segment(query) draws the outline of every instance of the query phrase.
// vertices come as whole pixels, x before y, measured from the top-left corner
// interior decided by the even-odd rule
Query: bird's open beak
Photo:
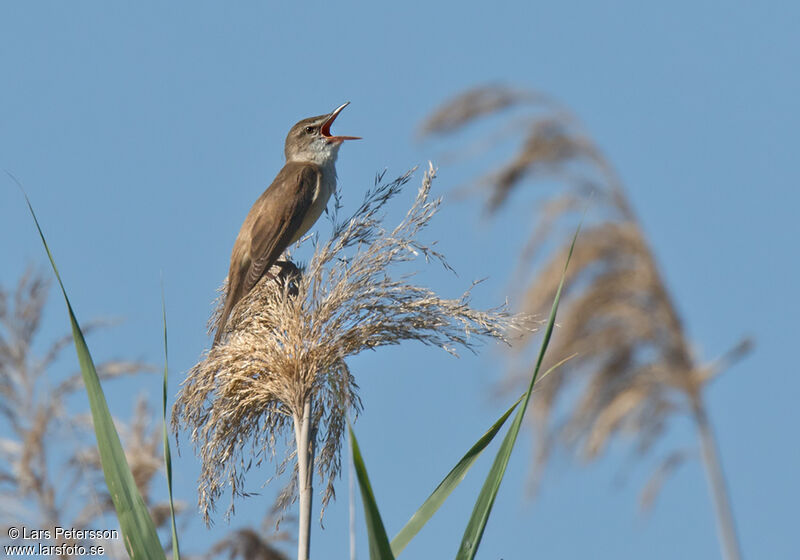
[[[354,140],[361,139],[360,137],[348,136],[333,136],[330,129],[332,124],[339,114],[350,102],[346,102],[332,112],[322,126],[320,130],[321,134],[330,142],[341,142],[347,140]]]

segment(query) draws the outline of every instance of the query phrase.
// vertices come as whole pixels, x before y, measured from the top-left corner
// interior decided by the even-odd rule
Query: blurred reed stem
[[[727,560],[741,560],[741,551],[729,498],[729,494],[720,459],[716,438],[700,394],[695,392],[690,399],[692,414],[698,430],[704,465],[711,495],[716,514],[717,528],[724,555]]]

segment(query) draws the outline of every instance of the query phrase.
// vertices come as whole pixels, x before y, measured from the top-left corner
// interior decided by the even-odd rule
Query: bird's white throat
[[[302,162],[309,162],[318,165],[322,168],[325,174],[329,169],[335,174],[335,170],[334,165],[336,161],[341,142],[330,142],[323,137],[315,139],[301,149],[295,148],[291,153],[287,161]]]

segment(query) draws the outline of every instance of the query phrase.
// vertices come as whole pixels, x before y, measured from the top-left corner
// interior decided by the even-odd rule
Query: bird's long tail
[[[216,331],[212,345],[212,348],[216,346],[220,341],[222,337],[226,323],[232,309],[233,305],[233,298],[227,297],[223,310],[218,322]]]
[[[218,321],[217,328],[212,345],[212,348],[216,346],[221,340],[223,336],[227,322],[235,305],[241,297],[241,287],[239,284],[238,279],[234,279],[237,285],[232,290],[230,284],[230,277],[229,280],[229,284],[223,309]]]
[[[233,289],[228,289],[224,306],[218,322],[212,348],[216,346],[221,340],[228,320],[233,309],[239,300],[246,296],[250,292],[245,290],[246,286],[241,285],[238,275],[235,279],[236,285]],[[295,264],[290,261],[280,261],[276,263],[280,268],[280,273],[276,275],[269,271],[262,273],[262,278],[265,277],[270,280],[274,280],[282,282],[290,282],[293,278],[295,281],[300,277],[301,271]],[[289,295],[296,296],[297,292],[296,286],[290,285],[288,291]],[[256,286],[261,279],[258,279]]]

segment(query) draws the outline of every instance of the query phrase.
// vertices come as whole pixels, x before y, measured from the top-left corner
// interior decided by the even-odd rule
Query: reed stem
[[[311,417],[312,405],[311,398],[307,397],[303,407],[302,418],[295,415],[294,420],[298,467],[299,513],[298,542],[297,560],[309,560],[310,552],[310,539],[313,486],[314,442]]]

